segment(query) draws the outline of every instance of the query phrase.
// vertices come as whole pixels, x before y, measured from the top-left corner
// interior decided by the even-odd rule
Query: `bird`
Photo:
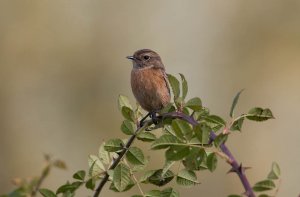
[[[159,54],[152,50],[148,49],[140,49],[131,56],[127,56],[126,58],[132,60],[133,66],[131,72],[131,85],[132,91],[137,101],[142,108],[148,112],[148,113],[140,122],[142,126],[144,120],[149,116],[150,116],[155,124],[156,120],[156,114],[167,105],[170,103],[171,96],[167,76],[164,65]]]

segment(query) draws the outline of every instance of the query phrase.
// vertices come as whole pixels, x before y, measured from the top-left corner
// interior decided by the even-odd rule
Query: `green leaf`
[[[167,160],[164,165],[162,173],[162,176],[164,176],[167,171],[175,164],[175,161],[169,161]]]
[[[184,100],[185,99],[188,92],[188,85],[184,75],[180,73],[179,73],[181,78],[182,88],[182,99]]]
[[[234,98],[233,101],[230,111],[230,117],[233,117],[234,115],[234,110],[236,106],[236,105],[238,102],[240,94],[242,93],[244,89],[243,89],[239,91]]]
[[[117,138],[115,139],[111,139],[106,142],[104,146],[104,149],[109,152],[115,152],[119,151],[123,149],[124,145],[123,141],[121,139],[117,139]]]
[[[261,109],[263,108],[255,107],[257,108],[253,108],[247,113],[249,114],[246,114],[247,119],[257,121],[265,121],[269,119],[274,119],[274,117],[270,109],[266,108],[267,109]]]
[[[208,169],[212,172],[216,169],[217,165],[217,157],[215,153],[212,153],[208,155],[207,160],[207,165]]]
[[[235,120],[230,128],[231,131],[237,131],[235,130],[241,131],[244,120],[244,117],[241,117]]]
[[[257,197],[272,197],[266,194],[261,194]]]
[[[42,195],[44,197],[56,197],[55,193],[52,191],[48,189],[46,189],[42,188],[44,189],[39,189],[39,191]]]
[[[172,146],[166,151],[165,156],[166,154],[166,159],[170,161],[177,161],[182,159],[188,155],[190,151],[190,147],[172,147]]]
[[[165,185],[171,181],[174,177],[174,176],[173,172],[169,170],[165,173],[164,174],[162,173],[163,171],[162,169],[158,169],[160,170],[156,170],[148,179],[148,182],[157,186],[161,186]]]
[[[216,138],[215,137],[214,144],[217,149],[221,144],[223,144],[227,141],[228,137],[228,134],[224,134],[223,133],[219,134]]]
[[[79,170],[81,171],[77,171],[73,176],[74,179],[76,179],[84,181],[85,176],[86,174],[84,170]]]
[[[109,189],[116,192],[124,192],[129,190],[135,185],[133,181],[131,181],[124,190],[120,191],[115,187],[114,183],[111,183],[110,188]]]
[[[113,179],[113,183],[115,187],[118,191],[124,191],[128,186],[129,185],[133,183],[133,182],[130,176],[130,170],[125,164],[121,163],[114,169]]]
[[[148,179],[149,181],[149,177],[150,177],[157,171],[155,170],[148,170],[148,172],[147,170],[141,178],[140,177],[140,182],[145,183],[149,183]]]
[[[273,181],[271,180],[265,180],[258,182],[253,186],[253,190],[257,192],[265,191],[274,189],[276,187]]]
[[[165,134],[161,136],[161,137],[154,141],[154,142],[151,146],[152,149],[154,150],[163,149],[167,148],[171,146],[175,146],[177,145],[179,146],[183,144],[177,139],[178,138],[169,134]]]
[[[192,138],[193,132],[191,127],[190,124],[183,120],[177,119],[176,119],[172,121],[172,127],[177,137],[180,137],[178,138],[185,140],[183,139],[190,140]]]
[[[185,103],[184,107],[187,107],[195,111],[200,111],[202,108],[202,103],[200,98],[196,97],[193,98],[189,100]]]
[[[156,134],[154,134],[150,132],[142,132],[138,134],[137,139],[138,139],[145,142],[151,142],[156,140],[157,139],[155,135]]]
[[[121,110],[122,114],[124,118],[133,122],[134,122],[135,118],[135,116],[133,110],[126,106],[123,106]]]
[[[103,142],[99,148],[98,155],[99,158],[102,163],[108,165],[110,164],[110,158],[109,153],[105,150],[104,145],[105,147],[105,142]]]
[[[86,183],[85,185],[87,189],[94,190],[96,185],[94,184],[96,184],[96,180],[94,178],[90,178]]]
[[[198,182],[197,181],[197,177],[194,171],[184,169],[182,170],[178,173],[176,181],[179,185],[188,187],[191,186],[195,186],[193,185],[200,183]]]
[[[150,191],[146,193],[145,192],[145,197],[161,197],[161,192],[158,190],[152,190]]]
[[[207,116],[204,118],[206,121],[208,125],[209,126],[211,127],[213,131],[218,131],[218,130],[226,125],[225,121],[220,117],[215,115],[211,115]]]
[[[105,171],[105,167],[104,166],[98,157],[94,155],[89,155],[88,160],[89,168],[90,166],[89,172],[89,176],[96,176],[100,174],[104,171]]]
[[[162,189],[160,196],[161,197],[179,197],[179,193],[172,188],[167,188],[163,190]]]
[[[172,90],[172,91],[174,95],[174,100],[175,100],[179,97],[180,93],[179,82],[173,75],[169,74],[167,74],[169,83],[170,83]]]
[[[243,197],[241,195],[231,194],[232,195],[228,195],[228,197]]]
[[[125,106],[131,109],[132,109],[132,107],[129,101],[128,97],[127,97],[123,95],[119,95],[118,102],[119,110],[123,110],[121,109]]]
[[[207,156],[205,151],[202,147],[201,149],[197,148],[193,148],[191,151],[191,152],[183,161],[183,163],[186,169],[191,170],[200,170],[201,168],[201,164],[205,162],[206,162]]]
[[[142,150],[136,147],[130,147],[127,152],[126,154],[126,158],[131,164],[136,165],[145,165],[145,158],[143,153]]]
[[[209,137],[211,129],[210,127],[203,123],[201,123],[199,124],[194,127],[194,131],[197,138],[200,142],[202,144],[208,144],[209,140]]]
[[[130,196],[133,197],[144,197],[141,195],[132,195],[134,196]]]
[[[71,184],[67,183],[67,184],[61,186],[57,189],[56,194],[56,195],[62,193],[68,192],[68,191],[72,193],[73,192],[81,185],[77,184]],[[82,184],[82,182],[79,183]]]
[[[121,128],[122,132],[127,135],[130,135],[134,134],[135,130],[136,130],[136,126],[133,122],[128,120],[124,120],[122,123]]]
[[[280,176],[280,169],[279,165],[275,162],[274,163],[273,161],[272,166],[270,173],[268,175],[268,179],[272,179],[275,180],[279,178]]]

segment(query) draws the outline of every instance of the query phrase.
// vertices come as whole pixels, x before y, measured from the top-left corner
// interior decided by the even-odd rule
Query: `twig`
[[[135,176],[128,163],[125,158],[124,161],[124,162],[128,167],[129,165],[130,173],[138,187],[139,190],[143,197],[145,196],[145,195],[139,183],[139,182]]]
[[[49,164],[48,162],[47,165],[44,169],[41,175],[41,178],[40,176],[35,187],[32,191],[31,193],[31,197],[35,197],[41,186],[43,182],[49,173],[51,166],[50,162]]]

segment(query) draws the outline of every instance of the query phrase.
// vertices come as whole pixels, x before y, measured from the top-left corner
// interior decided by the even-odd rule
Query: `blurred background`
[[[43,154],[48,153],[65,161],[69,167],[67,171],[53,170],[43,186],[54,190],[70,178],[74,172],[80,169],[88,169],[87,158],[89,154],[96,154],[102,141],[115,137],[125,137],[119,129],[122,119],[117,106],[118,94],[128,95],[132,103],[135,102],[130,89],[130,73],[132,65],[125,57],[142,48],[149,48],[158,52],[162,57],[168,73],[175,75],[180,72],[187,77],[189,84],[189,97],[199,96],[204,104],[213,113],[227,118],[233,97],[240,89],[245,88],[237,108],[237,113],[243,113],[255,106],[271,108],[276,119],[261,123],[245,122],[243,132],[232,135],[228,143],[233,153],[242,164],[253,168],[246,172],[252,184],[266,177],[273,161],[278,161],[282,170],[282,183],[279,190],[279,196],[297,196],[300,192],[298,185],[300,181],[300,174],[297,170],[300,165],[300,132],[297,124],[300,118],[299,102],[300,98],[300,1],[296,0],[210,1],[153,0],[149,1],[134,0],[126,1],[98,0],[71,0],[52,1],[0,0],[0,189],[0,193],[6,193],[14,189],[10,180],[16,177],[29,177],[40,174],[43,164]],[[229,170],[228,164],[221,160],[215,173],[204,172],[199,175],[200,185],[191,189],[177,188],[184,197],[187,192],[190,197],[203,196],[213,197],[226,196],[233,193],[241,193],[243,189],[237,175],[225,173]],[[163,152],[156,151],[151,154],[152,158],[161,157],[150,164],[152,168],[163,166]],[[119,194],[109,191],[106,186],[102,196],[127,196],[138,192],[136,188],[130,192]],[[82,191],[76,196],[88,196],[93,192]],[[145,186],[146,190],[152,187]]]

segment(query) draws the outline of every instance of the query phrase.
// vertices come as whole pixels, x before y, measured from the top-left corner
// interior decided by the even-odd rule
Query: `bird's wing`
[[[163,69],[162,71],[163,75],[167,89],[168,89],[169,95],[171,95],[170,88],[168,82],[168,77],[165,71]]]

